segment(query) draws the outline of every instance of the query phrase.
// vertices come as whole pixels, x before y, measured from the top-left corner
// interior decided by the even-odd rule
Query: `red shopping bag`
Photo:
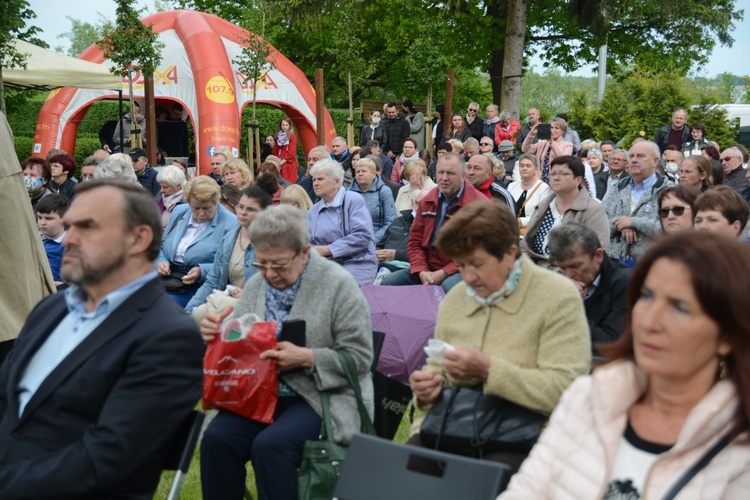
[[[264,423],[272,423],[277,400],[277,361],[267,359],[263,360],[259,358],[262,352],[276,348],[276,321],[261,322],[255,315],[246,315],[240,318],[229,318],[223,322],[220,334],[208,347],[204,359],[203,370],[204,374],[202,399],[204,408],[218,408],[238,414],[250,419]]]

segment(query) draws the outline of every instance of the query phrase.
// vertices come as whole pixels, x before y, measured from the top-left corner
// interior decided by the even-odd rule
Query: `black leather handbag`
[[[188,273],[191,269],[189,267],[171,263],[170,266],[171,271],[169,275],[161,277],[161,281],[164,288],[167,293],[176,294],[182,294],[197,286],[197,284],[185,284],[182,280]]]
[[[536,442],[547,419],[546,416],[496,396],[486,395],[479,388],[445,386],[440,398],[429,411],[420,428],[420,438],[425,446],[438,450],[468,456],[481,456],[486,453],[503,451],[528,452]]]

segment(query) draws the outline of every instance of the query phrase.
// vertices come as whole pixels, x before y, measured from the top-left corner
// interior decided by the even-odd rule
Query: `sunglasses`
[[[674,212],[675,216],[679,217],[683,215],[687,206],[677,206],[669,208],[660,208],[659,213],[660,218],[664,219],[668,217],[670,212]]]

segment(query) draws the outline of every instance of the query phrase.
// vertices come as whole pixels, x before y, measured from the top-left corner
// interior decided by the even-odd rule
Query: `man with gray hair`
[[[550,258],[563,274],[575,284],[584,301],[584,306],[589,326],[592,344],[611,342],[619,338],[625,326],[626,312],[626,291],[632,273],[630,269],[620,262],[609,258],[602,247],[596,233],[589,227],[576,223],[568,223],[551,230],[548,237],[550,252]]]
[[[457,265],[437,249],[435,243],[437,235],[444,222],[462,208],[473,201],[487,199],[468,182],[464,180],[465,164],[461,156],[454,153],[449,153],[438,159],[436,176],[438,188],[430,191],[420,202],[410,234],[407,246],[410,268],[398,271],[384,278],[380,284],[394,286],[422,284],[439,285],[447,292],[461,280]]]
[[[622,179],[613,189],[608,190],[602,202],[609,218],[611,239],[610,246],[610,253],[613,258],[622,260],[632,267],[643,254],[654,239],[662,233],[658,212],[658,194],[673,183],[655,171],[660,157],[658,146],[652,141],[640,141],[632,146],[630,150],[629,171],[630,177]]]
[[[724,173],[724,177],[723,184],[728,186],[739,192],[748,187],[748,181],[746,177],[746,172],[742,169],[743,156],[742,152],[736,147],[732,147],[722,151],[720,158]]]
[[[496,182],[493,173],[493,163],[486,155],[475,155],[470,158],[466,164],[465,173],[464,178],[488,199],[498,199],[507,205],[512,214],[516,214],[516,209],[514,200],[512,196],[506,189]]]
[[[92,155],[88,157],[82,162],[80,171],[81,173],[81,181],[84,182],[89,181],[93,179],[95,170],[102,161],[101,159]]]
[[[655,135],[654,141],[658,147],[661,154],[669,144],[675,145],[679,151],[684,143],[691,141],[691,134],[689,128],[685,126],[688,117],[686,109],[678,108],[672,113],[672,122],[659,128]]]
[[[483,125],[484,125],[483,121],[478,115],[479,107],[479,103],[473,102],[469,104],[465,118],[467,126],[471,132],[472,137],[478,141],[482,138]]]
[[[626,170],[629,159],[628,151],[624,149],[614,149],[609,154],[608,167],[609,165],[609,175],[607,179],[607,189],[605,193],[616,188],[617,184],[623,179],[630,176],[629,175]]]
[[[518,133],[516,144],[518,144],[520,151],[520,147],[533,126],[538,122],[540,118],[540,113],[537,107],[530,107],[527,113],[527,123],[522,126],[521,127]],[[532,144],[536,143],[539,139],[535,136]]]
[[[317,146],[309,151],[306,158],[306,163],[307,167],[304,173],[300,175],[296,183],[305,189],[314,204],[321,199],[315,194],[313,186],[312,178],[310,174],[310,170],[317,162],[326,158],[330,157],[328,150],[325,146]]]
[[[352,159],[352,155],[348,148],[346,139],[340,136],[336,136],[332,141],[330,158],[342,165],[344,172],[343,186],[348,189],[354,180],[353,169],[351,163]]]
[[[479,150],[479,144],[478,140],[473,137],[469,137],[463,142],[464,152],[464,158],[466,161],[474,155],[478,154]]]

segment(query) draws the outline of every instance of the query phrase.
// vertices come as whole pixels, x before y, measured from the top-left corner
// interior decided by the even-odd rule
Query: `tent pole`
[[[120,128],[120,141],[121,153],[123,148],[124,142],[124,131],[121,122],[123,114],[123,92],[121,88],[119,91],[119,111],[118,122],[120,125],[119,130]]]

